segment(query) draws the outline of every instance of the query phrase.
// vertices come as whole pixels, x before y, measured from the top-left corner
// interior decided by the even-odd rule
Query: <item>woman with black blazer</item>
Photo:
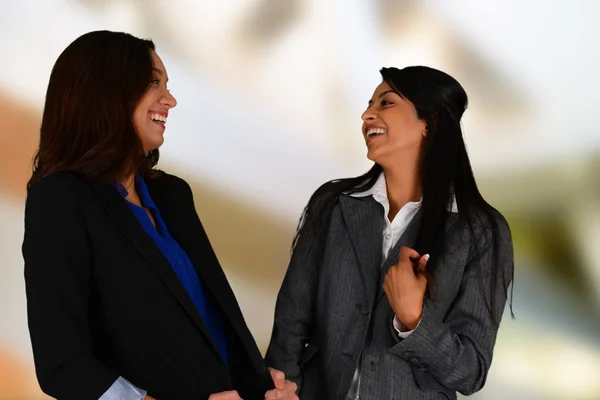
[[[59,399],[168,399],[221,400],[278,398],[297,399],[294,386],[277,370],[268,371],[196,212],[191,190],[186,181],[155,169],[169,111],[178,104],[167,88],[167,72],[151,40],[143,40],[124,33],[101,31],[84,34],[67,47],[56,62],[50,78],[42,120],[40,141],[28,187],[23,248],[29,326],[38,381],[44,392]]]

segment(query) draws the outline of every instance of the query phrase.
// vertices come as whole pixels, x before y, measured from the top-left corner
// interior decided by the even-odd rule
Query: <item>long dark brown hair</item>
[[[55,172],[70,171],[92,183],[111,183],[122,180],[136,172],[146,175],[151,174],[159,158],[158,149],[145,154],[133,121],[134,110],[148,89],[152,81],[153,65],[151,53],[156,47],[151,40],[140,39],[126,33],[106,31],[95,31],[80,36],[65,49],[57,59],[50,76],[41,125],[39,146],[33,161],[33,173],[27,185],[28,190],[42,178]]]
[[[500,254],[513,247],[502,242],[500,231],[506,231],[507,225],[501,214],[484,200],[477,187],[463,137],[460,121],[468,103],[467,95],[463,88],[453,77],[439,70],[422,66],[400,68],[384,68],[380,71],[383,79],[399,95],[414,104],[419,118],[427,123],[427,134],[421,158],[420,175],[422,190],[422,220],[415,248],[421,254],[430,254],[433,262],[428,263],[427,270],[434,271],[436,266],[435,260],[446,250],[445,246],[448,235],[446,229],[451,214],[448,210],[452,200],[456,200],[459,216],[474,234],[476,225],[485,228],[491,235],[492,261],[489,285],[484,284],[486,272],[481,271],[481,288],[487,300],[487,308],[497,326],[501,319],[509,284],[514,278],[514,265],[505,265],[501,259],[512,260],[512,254]],[[375,163],[370,170],[361,176],[331,181],[324,184],[313,194],[301,217],[292,247],[292,253],[303,233],[316,235],[319,244],[312,261],[317,262],[322,258],[332,213],[338,202],[340,195],[364,191],[373,186],[384,169]],[[428,279],[429,289],[435,281]],[[512,315],[512,294],[510,307]],[[475,240],[476,251],[479,245]]]

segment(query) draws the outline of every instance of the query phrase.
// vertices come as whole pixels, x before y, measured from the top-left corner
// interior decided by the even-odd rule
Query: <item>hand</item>
[[[146,395],[144,398],[144,400],[156,400],[156,399],[150,396]]]
[[[295,383],[285,379],[285,374],[281,371],[271,368],[269,368],[275,387],[275,389],[270,390],[265,393],[265,400],[274,400],[278,399],[285,400],[300,400],[296,394],[297,386]]]
[[[390,305],[394,311],[398,319],[405,325],[407,329],[412,330],[416,327],[420,320],[422,315],[423,301],[427,285],[427,280],[424,274],[429,255],[420,256],[414,249],[403,246],[400,249],[400,255],[398,263],[390,268],[385,277],[383,287]],[[417,263],[417,269],[413,268],[415,263]]]
[[[237,391],[233,390],[234,391],[228,391],[217,393],[211,394],[208,399],[209,400],[243,400],[239,395]]]

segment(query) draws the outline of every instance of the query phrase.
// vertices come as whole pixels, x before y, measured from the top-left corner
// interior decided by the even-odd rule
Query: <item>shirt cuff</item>
[[[101,396],[99,400],[143,400],[147,393],[146,391],[138,388],[120,376],[105,393]]]
[[[393,322],[393,326],[397,333],[400,338],[405,339],[413,333],[414,331],[419,325],[421,321],[420,319],[419,322],[415,328],[415,329],[409,331],[404,331],[405,328],[401,321],[396,317],[398,316],[394,316]]]

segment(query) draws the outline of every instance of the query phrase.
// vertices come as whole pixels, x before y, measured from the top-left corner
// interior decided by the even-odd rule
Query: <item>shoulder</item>
[[[155,171],[152,177],[148,177],[144,179],[150,191],[151,196],[155,202],[163,207],[178,208],[182,207],[186,209],[190,208],[195,209],[193,194],[191,187],[185,180],[175,175],[167,173],[163,171]]]
[[[475,213],[473,219],[475,226],[475,230],[481,235],[486,236],[498,234],[503,240],[511,238],[510,228],[507,220],[501,212],[489,205],[486,210],[481,210]]]
[[[502,213],[492,206],[486,203],[482,206],[471,207],[467,212],[462,211],[460,206],[457,222],[459,222],[458,226],[472,231],[476,235],[480,235],[489,232],[500,232],[506,234],[510,234],[510,230],[508,222]]]
[[[184,192],[191,194],[191,188],[189,184],[183,179],[175,175],[167,173],[161,170],[156,170],[152,177],[146,179],[147,182],[161,190],[175,191],[179,193]]]
[[[462,234],[462,240],[469,238],[470,246],[470,251],[472,255],[481,254],[488,250],[493,248],[503,254],[510,255],[513,247],[511,231],[508,221],[502,213],[490,205],[486,205],[470,212],[468,218],[463,214],[461,218]]]
[[[91,188],[87,183],[75,174],[70,172],[58,172],[43,178],[38,182],[32,185],[27,194],[27,204],[50,203],[57,203],[71,206],[82,199],[91,195]]]
[[[328,181],[318,186],[316,190],[312,194],[310,198],[311,202],[319,203],[323,202],[325,199],[331,195],[332,190],[335,186],[335,181]]]
[[[84,209],[86,204],[91,204],[97,199],[90,185],[73,173],[67,172],[58,172],[43,178],[28,189],[24,215],[26,231],[41,229],[45,233],[49,228],[55,232],[63,232],[70,229],[84,219]]]
[[[341,196],[346,196],[344,188],[346,183],[347,179],[334,179],[326,182],[320,185],[313,193],[310,198],[310,203],[317,205],[321,205],[327,202],[332,201],[337,201]]]

